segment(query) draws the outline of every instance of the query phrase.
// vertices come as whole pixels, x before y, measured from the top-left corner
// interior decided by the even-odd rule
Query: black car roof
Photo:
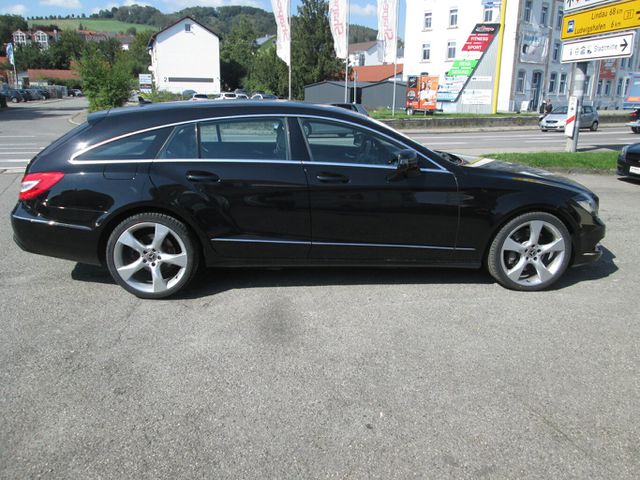
[[[342,108],[296,101],[278,100],[239,100],[216,100],[195,102],[187,101],[169,102],[130,107],[117,108],[93,113],[89,115],[88,120],[92,125],[96,123],[128,125],[138,130],[160,125],[200,119],[237,115],[284,114],[294,114],[319,115],[329,117],[337,117],[362,122],[362,117]]]

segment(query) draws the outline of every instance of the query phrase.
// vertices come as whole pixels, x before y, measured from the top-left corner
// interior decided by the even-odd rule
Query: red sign
[[[495,24],[477,24],[473,31],[469,36],[465,44],[462,49],[463,52],[477,52],[481,54],[485,52],[489,47],[498,30],[499,25]]]

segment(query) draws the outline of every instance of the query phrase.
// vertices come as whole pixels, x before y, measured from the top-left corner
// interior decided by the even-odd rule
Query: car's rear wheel
[[[597,131],[599,126],[599,123],[596,121],[594,121],[591,126],[590,129],[592,131]]]
[[[487,258],[487,266],[490,273],[499,283],[509,289],[525,291],[543,290],[557,281],[563,274],[569,265],[572,247],[569,231],[562,221],[552,214],[541,212],[532,212],[517,217],[506,224],[497,234],[490,248]]]
[[[414,109],[412,108],[406,108],[406,114],[410,116],[414,114]]]
[[[176,293],[189,283],[197,269],[198,261],[198,251],[188,229],[183,223],[168,215],[150,212],[133,215],[119,224],[112,232],[107,243],[106,256],[108,268],[115,281],[129,292],[141,298],[157,299],[167,297]]]
[[[640,133],[640,127],[631,127],[632,132],[636,134]]]

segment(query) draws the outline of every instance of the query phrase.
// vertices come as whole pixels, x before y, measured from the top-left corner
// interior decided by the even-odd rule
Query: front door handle
[[[317,180],[323,183],[349,183],[349,178],[341,174],[327,173],[322,172],[316,176]]]
[[[188,171],[186,177],[188,181],[195,182],[203,182],[216,183],[220,181],[220,177],[214,173],[201,171]]]

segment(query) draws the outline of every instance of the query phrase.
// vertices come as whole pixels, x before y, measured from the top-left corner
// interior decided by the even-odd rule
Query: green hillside
[[[84,29],[103,32],[115,32],[113,33],[125,32],[131,27],[135,28],[137,32],[149,30],[154,31],[158,30],[155,26],[129,23],[111,19],[103,19],[75,18],[73,19],[54,19],[32,20],[28,20],[29,27],[36,25],[48,26],[51,25],[56,25],[62,30],[77,30],[81,23]]]

